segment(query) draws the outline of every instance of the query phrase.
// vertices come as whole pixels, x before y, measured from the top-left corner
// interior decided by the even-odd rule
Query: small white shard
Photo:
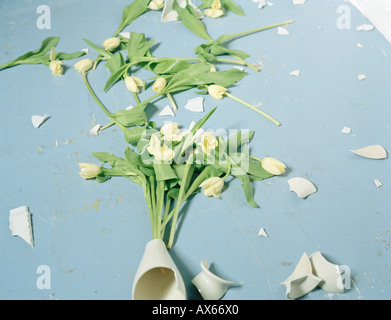
[[[280,35],[289,35],[289,33],[287,29],[283,27],[278,27],[277,30],[277,34]]]
[[[259,236],[268,237],[269,237],[264,228],[263,227],[259,230],[258,234]]]
[[[124,38],[129,39],[130,39],[131,34],[129,33],[131,32],[121,32],[118,34]]]
[[[360,80],[361,81],[366,79],[367,78],[365,74],[359,74],[358,76],[358,80]]]
[[[318,191],[317,190],[315,186],[308,180],[304,178],[300,177],[296,177],[289,180],[288,179],[288,183],[290,187],[290,191],[292,191],[296,193],[299,198],[305,198],[314,193]]]
[[[359,26],[358,26],[356,30],[359,31],[372,31],[374,29],[374,25],[368,24],[363,24]]]
[[[35,128],[39,128],[48,118],[48,116],[46,113],[44,116],[34,115],[31,117],[32,123]]]
[[[359,48],[363,48],[365,46],[360,43],[357,43],[357,47]]]
[[[85,48],[80,51],[84,52],[85,54],[89,54],[89,48]]]
[[[293,4],[296,5],[300,5],[305,3],[307,1],[305,0],[293,0]]]
[[[34,247],[34,243],[33,236],[31,218],[31,214],[29,211],[27,206],[23,206],[10,210],[10,214],[9,219],[10,225],[9,227],[12,232],[12,236],[18,236],[20,237],[33,247]]]
[[[131,105],[127,107],[126,110],[130,110],[134,108],[135,107]]]
[[[159,116],[170,116],[174,117],[175,115],[175,114],[172,109],[169,105],[168,105],[163,108],[163,109],[159,114]]]
[[[203,104],[204,98],[200,97],[192,99],[190,99],[188,100],[186,106],[185,104],[185,108],[193,112],[204,112],[204,109]]]
[[[266,6],[266,0],[251,0],[255,3],[258,3],[258,6],[256,6],[260,9]]]
[[[351,133],[351,129],[350,128],[345,126],[341,131],[342,133],[346,134],[350,134]]]
[[[173,22],[178,20],[178,15],[177,11],[173,9],[174,0],[166,0],[162,12],[161,18],[161,22]],[[204,16],[201,11],[197,7],[191,0],[188,0],[188,4],[194,9],[196,13],[198,18],[202,18]],[[187,4],[187,0],[177,0],[177,4],[182,8],[185,8]]]
[[[243,72],[245,72],[245,68],[240,66],[234,66],[233,68],[237,69]]]
[[[352,152],[358,155],[366,158],[375,159],[385,159],[387,156],[387,152],[382,146],[378,145],[371,145],[366,147],[354,150],[349,150]]]
[[[382,186],[383,185],[381,181],[377,179],[375,179],[375,184],[377,188],[378,186],[378,188]]]
[[[89,131],[90,134],[93,135],[97,136],[99,135],[99,131],[101,127],[101,126],[102,125],[98,124],[96,125],[92,128]]]
[[[291,72],[290,71],[290,75],[294,76],[298,76],[296,77],[300,76],[301,71],[298,69],[299,70],[295,70]]]

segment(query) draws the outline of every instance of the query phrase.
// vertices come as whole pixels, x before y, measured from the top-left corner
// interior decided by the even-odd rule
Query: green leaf
[[[238,178],[242,181],[242,185],[241,185],[245,195],[246,200],[249,205],[255,208],[257,208],[259,207],[257,203],[255,202],[254,197],[252,186],[249,177],[246,175],[242,175],[244,176],[238,176]]]
[[[244,12],[239,5],[237,5],[234,1],[230,0],[221,0],[221,2],[226,9],[238,15],[245,16],[245,14]]]
[[[114,73],[110,76],[105,85],[104,90],[105,91],[106,91],[116,82],[123,76],[129,66],[128,64],[125,64]]]
[[[121,110],[116,112],[112,114],[112,118],[116,120],[122,125],[125,127],[141,126],[145,124],[148,120],[146,115],[144,111],[144,109],[136,107],[133,108],[129,110]]]
[[[135,127],[130,129],[129,130],[129,135],[128,133],[127,143],[131,144],[135,146],[139,143],[138,142],[143,134],[146,132],[146,128],[144,127]]]
[[[134,21],[140,16],[146,12],[150,10],[148,7],[149,0],[135,0],[133,3],[123,8],[121,22],[115,34],[116,35],[118,35],[123,29]]]
[[[149,63],[146,67],[151,71],[158,75],[174,74],[178,72],[182,71],[192,66],[192,64],[188,62],[182,60],[176,59],[159,59],[158,61]]]
[[[107,59],[114,55],[113,54],[105,50],[97,45],[86,39],[83,39],[86,43],[99,53],[101,55]]]
[[[249,163],[249,168],[248,173],[253,181],[258,180],[262,180],[270,178],[274,176],[274,175],[266,171],[262,166],[261,162],[257,160],[250,158]]]
[[[56,59],[61,60],[71,60],[76,59],[86,54],[84,51],[80,51],[78,52],[72,53],[68,53],[60,52],[56,53]]]
[[[165,180],[176,179],[178,178],[175,172],[171,166],[170,164],[162,163],[154,163],[153,165],[155,172],[156,176],[156,180],[159,181]]]
[[[211,41],[213,40],[208,34],[204,25],[197,15],[197,13],[194,8],[187,4],[185,8],[182,8],[178,5],[176,0],[174,0],[173,9],[177,11],[179,18],[184,25],[192,32],[196,34],[202,38],[206,40]]]
[[[208,72],[198,75],[197,79],[198,83],[206,85],[215,84],[220,85],[224,87],[228,87],[231,86],[242,79],[243,77],[247,75],[247,73],[240,70],[236,68],[233,68],[228,70],[222,71],[212,72]]]
[[[147,41],[144,33],[140,33],[132,32],[130,38],[128,42],[128,56],[131,61],[133,61],[135,57],[136,58],[143,57],[147,54],[150,48],[154,43],[156,41],[152,40]]]
[[[125,61],[123,56],[121,52],[117,52],[117,53],[111,56],[107,61],[105,65],[109,70],[112,73],[110,74],[115,74],[119,69],[125,65]]]
[[[237,56],[243,59],[245,59],[249,57],[249,54],[241,50],[235,49],[229,49],[219,44],[215,43],[211,48],[210,53],[211,51],[211,54],[216,56],[225,55]]]
[[[141,156],[137,153],[135,152],[127,146],[125,152],[125,159],[129,161],[131,164],[136,165],[140,165],[142,163],[141,158]]]
[[[121,162],[125,161],[121,158],[113,154],[106,152],[93,152],[92,154],[99,160],[103,163],[109,163],[112,168],[114,168],[115,167],[117,162]]]
[[[244,131],[246,132],[239,131],[239,132],[231,136],[227,141],[227,153],[229,154],[233,152],[237,152],[242,145],[251,141],[254,135],[255,131]]]

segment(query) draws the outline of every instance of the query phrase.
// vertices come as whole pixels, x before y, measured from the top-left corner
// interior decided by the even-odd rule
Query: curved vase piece
[[[313,274],[318,277],[322,279],[322,282],[318,285],[323,289],[335,293],[344,293],[344,288],[343,281],[341,272],[338,265],[333,264],[326,260],[322,254],[318,251],[312,254],[311,254],[309,258],[313,269]]]
[[[132,297],[133,295],[133,300],[186,300],[186,291],[183,279],[180,273],[170,255],[164,242],[159,239],[155,239],[147,243],[145,250],[134,279]]]
[[[308,293],[314,289],[321,281],[323,280],[312,274],[312,268],[311,263],[306,253],[304,253],[292,274],[284,281],[281,284],[285,285],[286,289],[286,294],[287,298],[292,299],[296,299]]]
[[[300,199],[301,198],[305,198],[314,193],[318,191],[317,190],[315,186],[308,180],[304,178],[300,177],[296,177],[289,180],[288,179],[288,183],[290,187],[290,191],[294,191]]]
[[[204,300],[218,300],[225,294],[229,287],[236,284],[232,281],[228,281],[221,278],[212,273],[209,269],[208,265],[208,261],[205,259],[201,261],[201,267],[202,271],[198,275],[193,278],[192,282],[196,287],[200,293]]]
[[[352,152],[358,155],[366,158],[375,159],[383,159],[387,158],[387,152],[382,146],[378,145],[371,145],[366,147],[355,150],[349,150]]]

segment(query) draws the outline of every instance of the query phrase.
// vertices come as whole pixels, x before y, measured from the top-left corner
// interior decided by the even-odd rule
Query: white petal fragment
[[[167,106],[165,106],[159,114],[159,116],[170,116],[174,117],[175,115],[175,114],[172,109],[168,104]]]
[[[23,206],[10,210],[10,214],[9,219],[10,225],[9,227],[12,232],[12,236],[18,236],[20,237],[33,247],[34,247],[34,243],[33,236],[31,220],[31,214],[29,211],[27,206]]]
[[[300,75],[301,71],[298,69],[299,70],[295,70],[289,73],[291,74],[289,75],[296,76],[298,77]]]
[[[342,133],[346,134],[350,134],[351,133],[351,129],[350,128],[345,126],[341,131]]]
[[[85,54],[89,54],[89,48],[85,48],[80,51],[84,52]]]
[[[277,30],[277,34],[280,35],[289,35],[289,33],[287,29],[283,27],[278,27]]]
[[[290,191],[294,191],[300,199],[301,198],[305,198],[314,193],[318,191],[317,190],[315,186],[308,180],[304,178],[300,177],[296,177],[289,180],[288,179],[288,183],[290,187]]]
[[[131,32],[120,32],[119,35],[125,38],[130,39],[131,34],[129,33]]]
[[[263,227],[261,228],[260,229],[258,233],[259,236],[268,237],[270,236],[266,233],[266,232],[264,228]]]
[[[377,179],[375,179],[375,182],[374,180],[376,187],[380,188],[378,187],[381,187],[383,185],[381,181]]]
[[[366,79],[367,78],[365,74],[359,74],[358,77],[359,80],[361,81]]]
[[[185,104],[185,108],[193,112],[204,112],[204,109],[203,104],[204,98],[200,97],[192,99],[190,99],[188,100],[186,106]]]
[[[93,135],[97,136],[99,135],[99,131],[101,127],[101,126],[102,125],[98,124],[96,125],[92,128],[89,131],[90,134]]]
[[[293,0],[293,4],[296,5],[304,4],[306,1],[307,0]]]
[[[39,128],[48,118],[48,116],[46,113],[44,116],[34,115],[31,117],[32,123],[35,128]]]
[[[370,24],[363,24],[359,26],[358,26],[356,30],[359,31],[372,31],[374,28],[374,26]]]
[[[382,146],[378,145],[371,145],[366,147],[354,150],[349,150],[352,152],[358,155],[366,158],[375,159],[385,159],[387,156],[387,152]]]

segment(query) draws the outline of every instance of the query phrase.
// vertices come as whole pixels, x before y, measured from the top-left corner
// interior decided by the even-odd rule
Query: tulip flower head
[[[225,87],[218,85],[211,85],[209,86],[208,87],[208,92],[213,98],[217,100],[221,100],[222,99],[224,95],[227,90]]]
[[[269,157],[267,157],[263,159],[262,158],[261,163],[263,168],[268,172],[274,175],[280,175],[284,173],[286,168],[286,165],[280,161],[276,159]]]
[[[217,18],[223,15],[224,13],[224,12],[221,8],[221,4],[220,0],[214,0],[211,5],[211,8],[205,10],[205,15],[211,18]]]
[[[82,178],[87,179],[91,179],[96,178],[97,175],[101,172],[101,168],[98,166],[93,164],[85,163],[79,163],[79,166],[81,170],[79,174],[80,174]]]
[[[164,0],[153,0],[149,3],[148,7],[149,9],[154,10],[159,10],[163,8],[164,6]]]
[[[165,78],[161,77],[160,77],[158,78],[157,78],[153,85],[153,91],[155,92],[159,92],[164,89],[167,84],[167,82]]]
[[[74,67],[78,72],[83,73],[84,73],[91,69],[93,65],[93,63],[91,59],[86,58],[79,61],[74,65]]]
[[[145,85],[144,81],[143,81],[137,77],[133,76],[127,76],[125,79],[125,84],[127,89],[132,92],[137,93],[141,92],[140,91],[139,87],[144,87]]]
[[[63,72],[62,61],[56,60],[55,61],[51,61],[49,64],[49,67],[53,75],[60,76],[64,73]]]
[[[204,132],[201,136],[199,144],[201,146],[202,152],[209,154],[213,150],[218,146],[218,141],[216,137],[210,132]]]
[[[220,198],[224,185],[224,179],[219,177],[212,177],[207,179],[201,183],[200,187],[204,188],[204,195],[209,197],[213,196],[217,198]]]
[[[106,39],[102,44],[105,50],[109,51],[113,51],[114,50],[118,47],[120,43],[120,39],[119,39],[116,37],[113,37]]]

